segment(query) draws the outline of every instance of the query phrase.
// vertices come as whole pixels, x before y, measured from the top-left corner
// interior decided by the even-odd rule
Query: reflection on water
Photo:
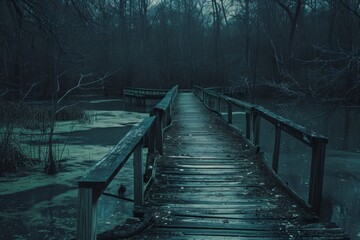
[[[326,152],[325,169],[323,189],[323,201],[320,215],[320,219],[325,222],[331,221],[336,223],[344,229],[350,235],[352,239],[360,239],[360,193],[359,189],[360,185],[360,107],[347,107],[331,105],[324,106],[313,103],[289,104],[275,105],[272,100],[266,99],[262,99],[256,103],[296,123],[325,136],[329,139]],[[282,131],[279,161],[279,176],[306,201],[308,202],[311,161],[311,149],[307,146],[286,133]],[[275,127],[262,118],[260,129],[260,147],[270,166],[272,165],[272,159],[274,146],[275,132]],[[233,105],[232,109],[233,117],[233,124],[244,132],[246,127],[244,110]],[[227,103],[221,100],[221,115],[227,121]],[[212,101],[212,106],[216,106],[216,102]]]
[[[132,216],[133,203],[125,201],[115,197],[105,195],[101,195],[98,204],[97,222],[98,226],[97,231],[100,233],[114,228],[119,225],[123,224],[126,219]],[[122,183],[126,188],[124,195],[124,197],[131,199],[134,199],[133,182],[133,170],[132,166],[133,162],[131,157],[126,163],[122,169],[113,180],[104,192],[112,194],[116,196],[119,188]],[[146,156],[146,152],[145,154],[142,156]]]
[[[297,123],[315,131],[329,138],[329,143],[326,151],[325,174],[324,179],[323,200],[321,214],[321,220],[334,222],[341,226],[351,235],[352,239],[360,239],[360,155],[360,108],[355,108],[345,107],[306,105],[289,107],[283,106],[269,105],[269,101],[265,102],[261,101],[267,108]],[[311,161],[311,149],[282,131],[282,137],[279,164],[279,175],[298,193],[305,199],[307,199],[308,194],[310,163]],[[261,128],[260,144],[265,156],[271,164],[274,134],[274,127],[263,120],[261,124]]]
[[[124,99],[104,99],[101,97],[96,95],[92,95],[90,96],[86,96],[86,98],[82,100],[82,96],[73,97],[71,100],[72,101],[80,102],[82,106],[86,109],[93,110],[107,110],[111,111],[115,109],[133,112],[145,113],[149,113],[154,105],[155,105],[161,100],[157,99],[148,99],[147,101],[148,105],[136,105],[127,103],[122,100]],[[88,100],[89,97],[91,97],[91,101]]]
[[[327,147],[323,199],[321,217],[322,221],[332,221],[346,229],[353,239],[360,239],[360,109],[353,108],[304,106],[289,107],[270,105],[265,101],[264,106],[281,115],[318,132],[329,138],[329,143]],[[21,184],[33,184],[47,179],[46,189],[33,187],[31,191],[19,191],[12,194],[4,194],[0,191],[0,202],[2,206],[0,218],[0,239],[72,239],[75,234],[75,226],[77,206],[77,196],[76,181],[96,160],[87,152],[96,149],[103,151],[108,149],[88,140],[95,132],[98,137],[100,129],[93,130],[79,131],[82,140],[86,140],[90,145],[80,146],[86,156],[82,158],[83,152],[79,151],[80,161],[68,161],[69,173],[61,172],[54,178],[46,176],[40,172],[34,173],[24,173],[24,176],[16,176],[8,182],[2,182],[3,186],[10,184],[15,188],[21,189]],[[285,133],[282,133],[282,137],[279,164],[279,175],[306,200],[308,192],[311,149]],[[132,214],[132,203],[103,195],[99,200],[98,213],[98,232],[111,229]],[[105,101],[91,97],[92,102],[83,101],[83,105],[89,110],[98,111],[127,110],[143,112],[149,112],[151,108],[125,106],[121,100]],[[131,158],[105,191],[117,195],[117,190],[121,183],[126,185],[125,197],[133,199],[132,180],[132,163]],[[274,127],[262,120],[261,127],[260,145],[267,159],[271,162],[273,149]],[[234,108],[233,122],[241,128],[245,129],[244,114],[238,109]],[[119,131],[116,137],[121,138],[127,131]],[[103,128],[103,135],[114,129]]]

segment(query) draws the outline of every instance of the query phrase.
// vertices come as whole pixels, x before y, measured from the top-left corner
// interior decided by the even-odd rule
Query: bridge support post
[[[246,137],[249,141],[250,140],[251,134],[250,135],[251,129],[251,117],[250,113],[246,112]]]
[[[163,116],[161,115],[163,115],[162,111],[158,110],[155,110],[156,122],[156,147],[160,154],[162,155],[163,153],[163,118],[162,120]]]
[[[218,104],[218,111],[220,115],[221,113],[221,99],[219,95],[217,100]]]
[[[155,152],[155,134],[154,127],[151,127],[147,135],[148,151],[149,154],[154,154]]]
[[[280,147],[281,133],[281,129],[277,126],[275,126],[275,134],[274,149],[272,163],[272,168],[276,174],[277,172],[278,174],[278,167],[279,157]]]
[[[228,116],[228,123],[231,124],[232,124],[232,105],[230,101],[227,101]]]
[[[326,142],[314,141],[312,144],[312,151],[311,170],[310,175],[309,198],[309,202],[310,204],[313,208],[316,213],[319,214],[321,205],[322,193],[323,184],[324,168],[326,144]]]
[[[98,194],[91,188],[79,188],[78,195],[78,206],[77,227],[77,231],[76,240],[96,240],[96,234],[97,212],[97,204]]]
[[[172,117],[172,103],[171,105],[170,103],[168,112],[167,115],[168,113],[168,118],[166,126],[169,126],[171,124],[172,120],[171,115]]]
[[[144,193],[143,186],[144,180],[143,182],[142,155],[142,146],[143,145],[139,144],[138,145],[135,149],[134,154],[134,160],[133,164],[134,172],[134,206],[135,208],[141,206],[143,206],[144,202]]]
[[[253,138],[253,142],[256,148],[257,147],[259,146],[260,128],[260,117],[256,111],[253,111],[253,134],[254,134]]]

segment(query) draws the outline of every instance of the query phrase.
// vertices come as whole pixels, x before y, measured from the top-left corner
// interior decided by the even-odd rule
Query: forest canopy
[[[181,88],[191,88],[193,84],[204,86],[228,86],[247,89],[251,101],[255,95],[274,93],[297,99],[308,99],[324,102],[334,101],[349,104],[360,103],[360,0],[355,0],[6,0],[0,2],[0,97],[21,99],[25,97],[49,99],[56,93],[63,94],[79,83],[79,79],[94,83],[83,88],[98,89],[109,89],[113,93],[121,93],[121,88],[129,86],[167,88],[179,83]]]

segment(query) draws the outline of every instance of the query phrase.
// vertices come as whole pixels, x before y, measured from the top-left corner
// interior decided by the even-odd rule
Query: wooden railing
[[[246,94],[246,92],[244,88],[243,87],[235,89],[236,90],[226,87],[209,87],[211,88],[206,88],[206,90],[211,90],[211,91],[223,94],[229,96],[242,99],[245,98]],[[201,91],[201,88],[199,88],[198,91]],[[197,88],[192,89],[195,91],[196,89]],[[198,97],[203,97],[201,96],[200,96]]]
[[[124,97],[128,96],[142,98],[160,98],[164,97],[167,94],[168,90],[162,89],[156,89],[138,88],[125,88],[123,91],[123,93]]]
[[[157,122],[156,121],[157,127],[156,126],[157,131],[156,135],[157,137],[158,149],[160,154],[163,154],[163,131],[171,124],[172,118],[173,109],[175,100],[178,93],[178,85],[177,85],[171,89],[162,100],[161,102],[160,102],[155,106],[150,114],[156,116]]]
[[[163,153],[163,132],[171,123],[171,118],[175,100],[178,90],[178,86],[174,86],[166,95],[161,102],[154,107],[151,113],[152,116],[145,118],[138,126],[134,126],[107,155],[93,167],[89,171],[86,175],[79,180],[78,185],[78,205],[77,228],[77,240],[96,240],[97,203],[100,196],[128,160],[133,153],[134,156],[133,160],[134,176],[134,208],[135,210],[144,204],[144,193],[146,188],[152,180],[152,177],[144,185],[144,174],[143,165],[142,148],[146,145],[148,149],[148,154],[153,156],[156,152]],[[155,168],[151,168],[154,174]]]
[[[272,124],[275,130],[274,141],[274,145],[271,168],[278,178],[278,172],[280,148],[281,134],[282,131],[286,132],[291,136],[310,147],[312,152],[308,201],[304,200],[282,181],[283,186],[298,200],[306,206],[310,207],[318,214],[320,209],[322,194],[324,170],[325,152],[326,146],[328,139],[321,135],[309,130],[302,126],[296,124],[260,106],[241,101],[224,95],[208,89],[197,86],[194,86],[194,93],[209,109],[217,113],[222,117],[221,110],[222,102],[225,102],[227,107],[227,119],[225,119],[230,127],[241,130],[233,124],[233,108],[236,107],[245,112],[245,130],[244,137],[255,146],[256,151],[260,151],[259,141],[260,131],[260,120],[263,119]]]

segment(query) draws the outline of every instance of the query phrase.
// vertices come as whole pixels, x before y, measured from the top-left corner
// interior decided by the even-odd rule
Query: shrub
[[[43,130],[51,126],[52,106],[48,104],[28,104],[22,103],[4,102],[0,102],[0,123],[2,124],[13,123],[17,126],[19,126],[31,129],[39,129]],[[56,121],[64,121],[77,120],[82,123],[89,122],[90,118],[84,109],[78,106],[71,106],[63,109],[56,114]]]
[[[52,124],[52,106],[48,104],[31,104],[7,102],[0,102],[0,173],[7,172],[12,172],[16,171],[20,168],[40,162],[41,155],[39,149],[38,160],[36,160],[27,157],[21,149],[17,136],[19,136],[14,131],[15,128],[20,129],[24,128],[37,130],[38,129],[42,131],[42,134],[47,135],[47,131],[46,130],[50,128]],[[87,115],[85,110],[77,106],[71,106],[63,109],[56,114],[56,121],[63,121],[67,120],[72,121],[76,120],[82,123],[89,122],[91,118]],[[31,151],[30,152],[29,156],[32,156]]]
[[[25,155],[21,150],[17,141],[14,137],[14,129],[12,124],[8,124],[4,129],[4,131],[1,136],[0,141],[0,173],[9,172],[15,172],[20,168],[35,163]]]

